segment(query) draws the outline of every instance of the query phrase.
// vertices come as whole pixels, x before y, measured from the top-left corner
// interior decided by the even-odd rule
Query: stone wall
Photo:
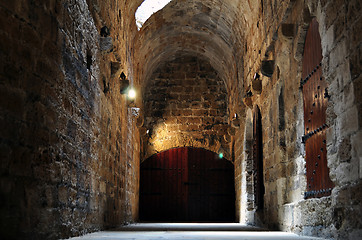
[[[228,139],[227,106],[227,98],[225,85],[216,72],[207,62],[196,57],[188,56],[179,56],[174,59],[163,64],[157,69],[149,81],[149,84],[144,89],[144,114],[145,120],[144,127],[147,132],[145,133],[144,142],[145,159],[153,154],[173,148],[187,146],[191,147],[204,148],[218,153],[222,152],[227,159],[231,160],[227,143]]]
[[[90,8],[85,0],[78,1],[0,1],[0,8],[0,66],[0,152],[1,156],[0,179],[0,235],[6,239],[20,238],[49,239],[65,238],[118,225],[136,219],[137,215],[138,182],[125,180],[138,177],[139,157],[134,151],[139,151],[137,143],[137,130],[133,128],[135,120],[128,111],[126,98],[120,92],[120,71],[127,73],[127,64],[124,50],[119,42],[112,44],[110,40],[122,35],[120,15],[118,11],[109,13],[109,9],[116,6],[117,1],[107,1],[108,5],[91,0]],[[101,37],[101,28],[108,25],[111,35],[107,37]],[[119,68],[111,68],[112,63]]]
[[[354,239],[361,235],[361,221],[355,217],[361,215],[361,198],[360,194],[361,182],[361,153],[358,146],[361,146],[361,105],[360,70],[361,34],[356,28],[360,27],[361,16],[355,13],[361,9],[359,1],[290,1],[289,5],[278,4],[273,5],[263,0],[264,5],[259,7],[259,12],[251,22],[257,25],[249,29],[251,34],[247,34],[245,54],[250,61],[245,61],[245,70],[244,79],[246,86],[250,86],[253,96],[244,98],[244,105],[251,110],[241,110],[239,114],[246,117],[237,133],[235,159],[236,173],[239,194],[240,214],[240,221],[254,224],[260,222],[272,228],[295,232],[301,234],[340,239],[345,238]],[[328,90],[331,97],[327,112],[328,129],[327,138],[328,153],[327,157],[330,176],[335,185],[330,197],[304,200],[303,195],[306,189],[304,149],[301,139],[303,133],[303,103],[302,94],[299,89],[304,41],[307,28],[312,17],[316,17],[319,22],[323,53],[323,74],[329,85]],[[250,123],[247,112],[252,110],[255,105],[259,106],[262,113],[264,154],[265,210],[255,212],[248,197],[254,194],[248,186],[248,173],[250,146],[247,142]],[[270,78],[262,74],[262,60],[274,60],[274,72]],[[260,94],[260,88],[252,78],[255,71],[261,75],[262,88]],[[276,19],[272,16],[281,9],[280,19]]]
[[[17,238],[54,239],[65,238],[137,220],[138,206],[139,162],[156,152],[183,146],[202,147],[216,152],[223,151],[226,158],[234,162],[237,212],[240,222],[260,225],[301,234],[340,239],[361,237],[361,204],[362,152],[361,49],[361,3],[357,0],[321,0],[257,1],[227,0],[175,1],[163,10],[152,16],[139,33],[136,28],[134,13],[142,0],[128,1],[111,0],[15,1],[0,0],[0,7],[0,217],[0,236],[7,239]],[[335,185],[331,196],[318,199],[303,199],[306,188],[305,169],[305,151],[300,139],[303,135],[303,96],[299,89],[305,35],[312,16],[317,18],[322,41],[323,73],[331,96],[327,112],[327,158],[331,178]],[[257,105],[262,113],[265,196],[264,210],[255,210],[252,176],[252,114]],[[133,102],[128,101],[122,91],[126,79],[144,94]],[[266,77],[263,61],[273,61],[272,73]],[[141,117],[135,112],[137,106],[141,108]],[[261,76],[254,80],[255,73]],[[181,48],[184,52],[177,56]]]

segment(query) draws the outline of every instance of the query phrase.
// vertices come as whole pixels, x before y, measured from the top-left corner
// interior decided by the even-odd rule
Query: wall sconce
[[[293,24],[287,24],[285,23],[281,25],[282,32],[283,36],[288,37],[286,38],[292,39],[295,35],[295,25]]]
[[[110,31],[107,26],[103,26],[101,29],[100,34],[102,37],[108,37],[110,35]]]
[[[237,113],[235,113],[233,119],[231,121],[231,126],[234,128],[239,128],[240,126],[240,119],[239,121]]]
[[[129,100],[132,104],[135,99],[137,94],[135,89],[134,88],[130,86],[130,81],[129,81],[123,71],[120,76],[120,90],[121,94],[126,94],[128,100]]]
[[[129,81],[123,71],[120,76],[120,93],[123,94],[127,94],[128,92],[130,81]]]
[[[243,102],[247,107],[252,108],[252,97],[253,95],[251,89],[250,89],[251,87],[249,86],[246,91],[246,93],[243,99]]]
[[[128,89],[127,87],[126,93],[127,103],[128,107],[135,107],[135,103],[136,95],[137,95],[135,89],[133,87],[129,87]]]
[[[274,60],[264,60],[263,62],[262,60],[261,72],[264,76],[269,77],[271,77],[273,75],[274,69]]]
[[[112,39],[110,36],[110,32],[107,26],[105,26],[101,28],[100,33],[101,37],[100,38],[100,47],[101,51],[108,53],[112,52],[113,48],[113,44]]]
[[[111,78],[112,78],[116,77],[121,69],[121,62],[112,61],[110,62],[111,72]]]
[[[131,87],[132,88],[129,88],[127,92],[127,96],[129,100],[134,100],[136,97],[136,93],[135,89]]]
[[[257,72],[256,74],[255,72],[252,83],[252,87],[253,91],[257,94],[261,94],[262,90],[262,79],[261,81],[260,76]]]

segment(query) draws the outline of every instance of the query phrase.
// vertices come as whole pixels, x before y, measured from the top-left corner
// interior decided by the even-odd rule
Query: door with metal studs
[[[302,79],[300,83],[303,93],[304,117],[304,134],[302,141],[305,145],[306,157],[307,183],[307,189],[305,193],[305,198],[321,197],[330,195],[334,185],[329,176],[329,169],[327,165],[326,132],[328,126],[326,122],[326,113],[328,101],[330,97],[328,91],[327,84],[322,74],[322,53],[318,22],[314,18],[310,24],[307,34],[304,50],[303,59]]]
[[[203,149],[185,147],[172,149],[153,155],[141,164],[140,183],[140,220],[151,222],[235,222],[235,199],[234,176],[234,168],[232,163],[224,158],[220,158],[216,153]]]

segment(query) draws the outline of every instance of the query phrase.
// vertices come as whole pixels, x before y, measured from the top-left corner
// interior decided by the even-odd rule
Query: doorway
[[[234,175],[234,167],[231,162],[215,153],[204,149],[196,148],[185,147],[172,149],[153,155],[141,164],[140,183],[140,221],[167,222],[235,222],[235,198]]]

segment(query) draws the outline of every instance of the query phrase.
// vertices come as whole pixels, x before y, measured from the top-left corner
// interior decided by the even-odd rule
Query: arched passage
[[[187,221],[208,222],[235,222],[235,199],[234,176],[234,168],[232,163],[224,158],[213,152],[199,148],[194,148],[185,147],[172,149],[153,155],[141,164],[140,183],[140,221],[164,221],[183,222]]]

